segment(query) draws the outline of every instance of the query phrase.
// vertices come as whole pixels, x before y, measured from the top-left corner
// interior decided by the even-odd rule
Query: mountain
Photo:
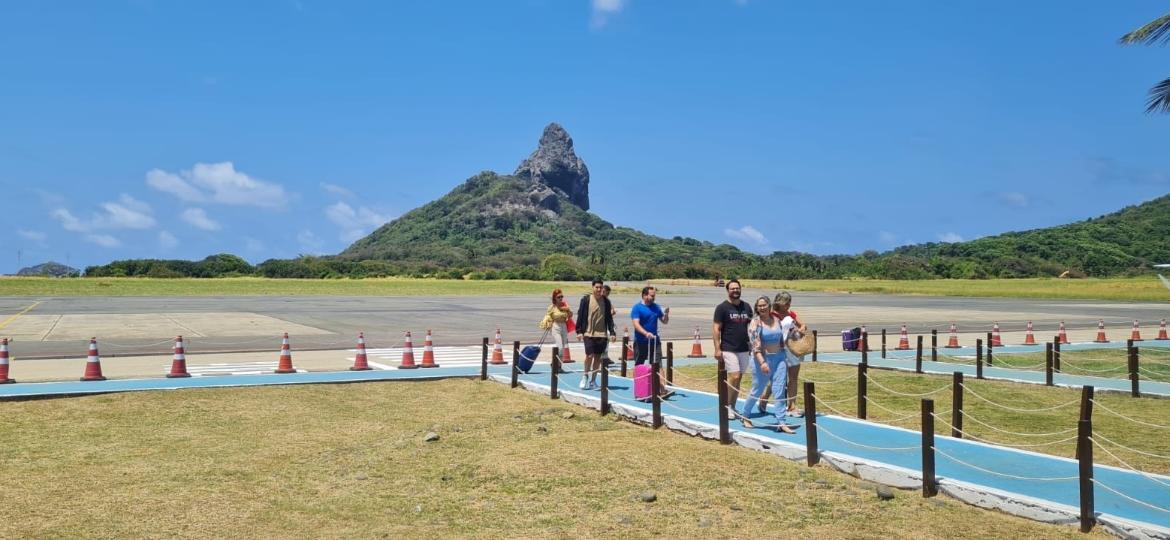
[[[16,275],[21,276],[36,276],[59,277],[75,277],[79,275],[79,270],[66,265],[50,261],[35,266],[23,268],[18,271]]]

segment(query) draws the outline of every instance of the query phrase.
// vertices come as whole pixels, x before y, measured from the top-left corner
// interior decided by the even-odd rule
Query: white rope
[[[1000,359],[999,362],[988,367],[1005,367],[1009,369],[1032,370],[1039,367],[1043,367],[1046,365],[1046,361],[1035,364],[1023,365],[1014,364]]]
[[[842,382],[855,380],[855,375],[850,375],[846,377],[838,380],[830,381],[818,381],[811,379],[807,377],[803,377],[804,381],[813,383],[817,385],[830,385],[837,384]]]
[[[818,401],[829,405],[834,404],[838,404],[848,402],[854,402],[857,398],[857,394],[842,399],[830,401],[820,400],[822,399],[817,398]]]
[[[978,436],[964,430],[958,428],[943,418],[944,413],[935,413],[935,420],[954,430],[957,431],[965,437],[969,439],[995,445],[1016,448],[1031,448],[1051,446],[1064,443],[1075,440],[1076,436],[1071,437],[1056,441],[1034,444],[1018,444],[1001,442]]]
[[[821,400],[814,394],[813,394],[812,398],[826,407],[831,411],[843,417],[850,417],[854,416],[854,415],[843,412],[833,407],[827,403]]]
[[[1137,424],[1160,429],[1170,429],[1170,426],[1149,423],[1132,418],[1112,410],[1097,401],[1094,399],[1090,401],[1094,404],[1107,412]]]
[[[1095,433],[1093,437],[1098,437],[1107,442],[1117,447],[1142,455],[1161,459],[1170,460],[1170,456],[1151,453],[1126,446],[1111,440],[1099,433]]]
[[[1062,371],[1065,365],[1080,371],[1092,373],[1107,373],[1127,369],[1127,366],[1122,365],[1110,367],[1105,369],[1092,369],[1080,366],[1074,363],[1066,361],[1062,361]]]
[[[1079,480],[1079,476],[1065,477],[1028,477],[1011,475],[994,471],[966,462],[948,454],[934,447],[933,450],[947,459],[964,466],[986,473],[1005,478],[1024,481],[1070,481]]]
[[[718,404],[714,406],[700,409],[692,409],[680,407],[676,405],[669,401],[662,399],[660,403],[674,409],[686,412],[704,412],[714,410],[718,410]]]
[[[1101,482],[1093,477],[1092,481],[1095,485],[1103,488],[1112,493],[1130,501],[1155,510],[1169,514],[1170,514],[1170,510],[1163,508],[1135,499],[1116,490]]]
[[[867,374],[866,376],[868,381],[872,383],[879,388],[884,390],[889,393],[906,397],[923,397],[935,394],[941,391],[951,388],[951,382],[938,389],[929,392],[918,394],[914,394],[904,393],[890,389],[887,387],[881,384],[875,379]]]
[[[1006,410],[1024,413],[1045,412],[1059,409],[1067,407],[1071,405],[1079,403],[1079,399],[1075,400],[1059,405],[1051,407],[1034,409],[1024,409],[1011,407],[997,403],[986,398],[973,391],[965,383],[960,386],[966,391],[975,397],[996,407]]]
[[[966,412],[967,411],[963,411],[964,418],[971,420],[983,426],[998,432],[1010,435],[1025,437],[1046,437],[1063,435],[1078,430],[1075,427],[1056,432],[1038,433],[1034,434],[1013,432],[1001,429],[982,421]]]
[[[1102,445],[1090,437],[1090,441],[1096,446],[1105,452],[1124,467],[1154,482],[1169,488],[1170,484],[1152,476],[1142,471],[1131,465],[1117,456]]]
[[[908,447],[879,447],[861,444],[843,438],[834,434],[818,423],[816,428],[819,432],[823,432],[828,435],[847,444],[858,447],[868,449],[882,451],[908,451],[921,449],[921,445],[917,445]]]
[[[1163,378],[1170,377],[1170,373],[1160,372],[1147,369],[1139,364],[1138,368],[1140,373],[1147,375],[1147,377],[1151,377],[1151,376]],[[1156,382],[1161,382],[1159,381],[1153,381]]]

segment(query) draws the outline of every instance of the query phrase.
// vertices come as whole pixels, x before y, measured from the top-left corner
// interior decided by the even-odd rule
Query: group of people
[[[803,417],[803,411],[797,409],[795,397],[801,357],[788,353],[785,343],[794,330],[803,334],[808,330],[791,309],[792,296],[784,290],[773,297],[762,296],[750,305],[741,300],[742,286],[738,280],[732,279],[725,284],[728,299],[715,308],[713,322],[713,337],[715,357],[728,373],[728,402],[723,405],[728,407],[732,416],[740,420],[745,427],[753,427],[750,417],[758,406],[759,415],[766,415],[769,401],[774,402],[775,430],[786,433],[794,433],[786,421],[786,417]],[[752,371],[752,386],[742,411],[737,409],[742,374],[750,367]]]
[[[792,298],[788,292],[782,291],[773,297],[762,296],[750,304],[741,300],[742,286],[737,279],[725,281],[727,299],[715,308],[713,320],[714,357],[728,372],[727,408],[746,427],[754,427],[751,418],[766,415],[768,403],[773,403],[774,428],[780,432],[794,433],[786,418],[804,416],[797,407],[795,398],[801,358],[787,352],[786,341],[795,332],[804,333],[808,330],[791,309]],[[592,281],[592,292],[582,297],[574,313],[560,288],[553,290],[550,305],[538,327],[550,331],[556,346],[562,350],[567,346],[570,332],[575,334],[585,347],[584,374],[579,385],[582,390],[596,390],[598,373],[608,364],[608,347],[616,338],[614,319],[616,311],[609,298],[610,288],[599,279]],[[656,288],[648,286],[641,290],[641,301],[631,308],[630,317],[634,331],[634,358],[636,366],[661,357],[659,323],[669,324],[670,308],[663,308],[656,303]],[[752,385],[742,411],[737,408],[743,373],[751,367]],[[663,396],[671,393],[663,386]]]

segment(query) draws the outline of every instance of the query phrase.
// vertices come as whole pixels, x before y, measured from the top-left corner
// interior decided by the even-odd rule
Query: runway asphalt
[[[25,359],[84,355],[88,333],[99,333],[103,356],[166,353],[175,334],[183,333],[203,352],[278,350],[280,333],[287,330],[299,350],[350,348],[357,333],[363,330],[372,346],[398,346],[407,330],[413,331],[415,347],[421,347],[426,329],[434,330],[436,345],[472,345],[501,328],[504,341],[535,341],[541,335],[536,325],[543,314],[549,298],[532,296],[353,297],[298,296],[294,297],[81,297],[47,298],[0,297],[0,337],[12,336],[14,353]],[[1170,305],[1159,303],[945,297],[795,292],[793,307],[810,327],[818,329],[827,352],[840,329],[866,324],[874,340],[883,326],[894,341],[901,324],[907,323],[912,334],[937,329],[943,336],[953,321],[968,341],[973,333],[990,331],[991,322],[999,322],[1005,333],[1022,332],[1026,321],[1032,320],[1039,340],[1053,336],[1060,321],[1065,321],[1071,335],[1091,336],[1099,319],[1104,319],[1114,339],[1127,338],[1131,321],[1141,320],[1143,333],[1156,334],[1158,321],[1170,315]],[[671,322],[661,328],[664,338],[685,339],[698,327],[705,340],[709,337],[712,310],[726,297],[723,289],[710,287],[665,286],[658,303],[671,308]],[[628,310],[639,299],[636,294],[614,295],[619,335],[628,323]],[[747,302],[778,291],[748,289],[742,296]],[[583,285],[580,291],[565,291],[572,304],[588,290]]]

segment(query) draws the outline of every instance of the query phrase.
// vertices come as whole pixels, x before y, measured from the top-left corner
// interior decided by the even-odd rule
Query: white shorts
[[[750,352],[737,352],[721,351],[722,358],[726,371],[730,373],[741,373],[747,371],[751,357]]]
[[[786,364],[789,368],[798,366],[802,363],[802,358],[791,353],[786,351],[786,355],[785,360]]]

